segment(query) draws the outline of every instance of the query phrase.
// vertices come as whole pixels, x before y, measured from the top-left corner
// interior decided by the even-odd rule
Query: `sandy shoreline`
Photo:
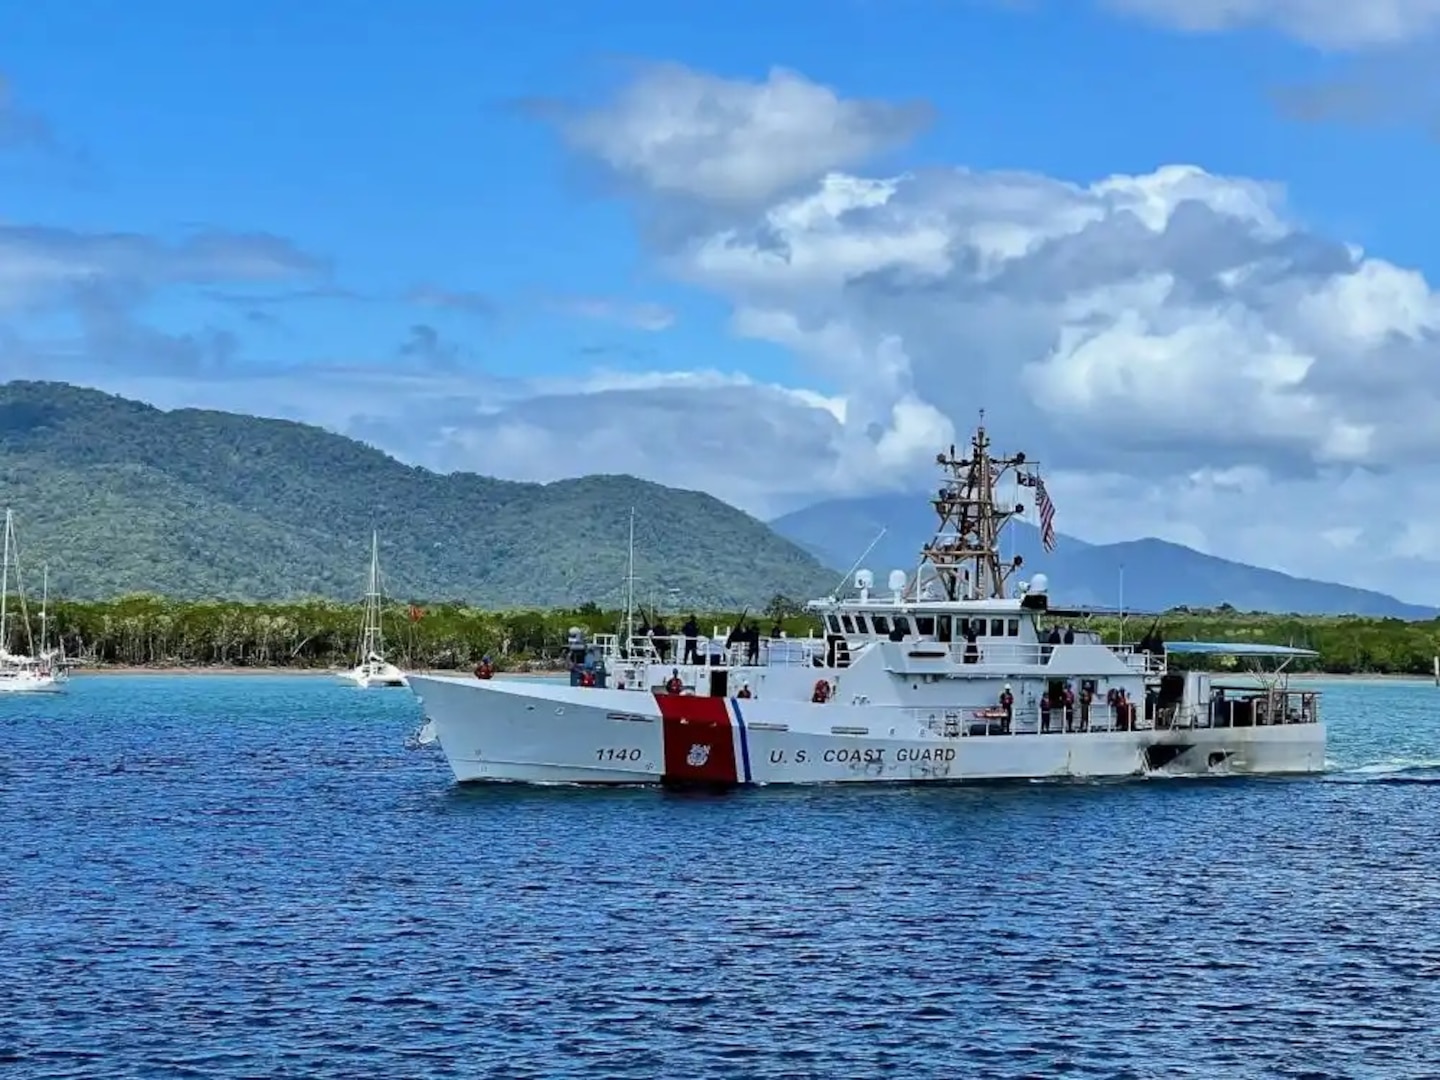
[[[212,666],[117,666],[84,666],[69,669],[72,677],[112,676],[254,677],[293,676],[338,678],[346,673],[346,669],[322,669],[279,666],[267,667],[248,666],[242,667]],[[564,677],[565,670],[496,672],[498,678],[523,678]],[[431,675],[471,675],[469,669],[419,669],[406,674]]]

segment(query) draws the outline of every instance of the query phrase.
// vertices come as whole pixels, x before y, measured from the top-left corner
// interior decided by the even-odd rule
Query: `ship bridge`
[[[1011,671],[1030,667],[1067,668],[1080,661],[1096,662],[1091,649],[1103,649],[1136,674],[1157,675],[1163,670],[1164,656],[1121,644],[1107,645],[1098,633],[1083,626],[1086,611],[1050,611],[1048,603],[1048,581],[1043,573],[1019,585],[1020,596],[982,599],[951,599],[926,595],[902,570],[893,571],[889,576],[890,594],[874,595],[872,572],[862,569],[855,574],[856,595],[844,598],[832,596],[806,605],[823,623],[825,666],[847,668],[867,650],[883,645],[889,669],[900,672],[934,671],[938,665],[961,664],[978,676],[988,667]]]

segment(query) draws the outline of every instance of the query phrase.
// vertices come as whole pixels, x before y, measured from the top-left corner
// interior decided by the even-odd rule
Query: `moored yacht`
[[[372,532],[372,551],[356,667],[342,673],[341,677],[361,688],[386,687],[399,687],[407,685],[406,677],[400,669],[385,658],[382,619],[382,607],[383,603],[378,555],[378,532]]]
[[[999,506],[995,493],[1006,476],[1035,492],[1045,544],[1054,547],[1053,511],[1037,468],[1022,455],[995,457],[982,424],[964,456],[939,454],[943,483],[933,501],[940,527],[922,552],[919,573],[892,570],[882,591],[868,569],[855,573],[852,592],[811,602],[824,631],[813,638],[762,637],[755,627],[675,638],[634,633],[630,619],[620,634],[570,634],[571,683],[410,675],[427,717],[419,742],[437,741],[458,781],[501,780],[545,783],[738,785],[1129,777],[1160,773],[1309,773],[1323,770],[1326,737],[1316,692],[1290,689],[1283,668],[1311,651],[1274,646],[1162,642],[1152,629],[1137,645],[1107,644],[1086,627],[1092,612],[1054,608],[1043,573],[1009,588],[1023,561],[999,557],[1001,533],[1024,506]],[[1217,653],[1278,662],[1278,669],[1255,683],[1225,685],[1209,672],[1171,670],[1170,658]]]
[[[34,655],[34,642],[20,574],[19,555],[12,510],[6,508],[2,555],[0,559],[0,693],[54,693],[63,690],[67,675],[60,652],[48,650],[48,567],[44,575],[45,584],[40,617],[42,630],[38,655]],[[19,604],[21,633],[27,653],[15,653],[10,650],[16,622],[10,603],[12,580]]]

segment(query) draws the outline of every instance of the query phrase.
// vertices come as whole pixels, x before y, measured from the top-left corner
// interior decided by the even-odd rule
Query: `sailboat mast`
[[[39,651],[39,655],[42,659],[45,655],[48,643],[48,563],[42,566],[42,604],[39,616],[41,624],[41,629]]]
[[[367,656],[372,653],[380,654],[383,647],[381,636],[379,600],[378,530],[372,530],[372,555],[366,603],[365,649]]]
[[[0,651],[8,651],[8,573],[10,566],[13,523],[12,511],[7,508],[5,518],[3,561],[0,561]]]
[[[630,512],[627,573],[627,589],[625,635],[625,644],[627,649],[633,635],[634,581],[634,543],[635,511],[632,505]]]

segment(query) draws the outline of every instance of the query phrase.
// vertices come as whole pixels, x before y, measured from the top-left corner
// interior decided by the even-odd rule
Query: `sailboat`
[[[41,626],[38,656],[40,673],[50,675],[54,678],[57,688],[68,681],[67,662],[63,653],[63,647],[49,648],[48,583],[48,563],[42,567],[42,597],[39,618]]]
[[[6,508],[2,559],[0,563],[0,693],[18,693],[57,692],[63,688],[64,676],[58,674],[52,657],[16,654],[9,651],[12,620],[9,601],[12,569],[20,605],[20,615],[27,649],[34,650],[34,644],[23,592],[12,510]]]
[[[407,686],[406,677],[399,669],[384,658],[384,648],[381,609],[382,605],[381,586],[378,556],[378,532],[372,532],[372,554],[361,635],[356,667],[340,676],[362,688],[382,686]]]

